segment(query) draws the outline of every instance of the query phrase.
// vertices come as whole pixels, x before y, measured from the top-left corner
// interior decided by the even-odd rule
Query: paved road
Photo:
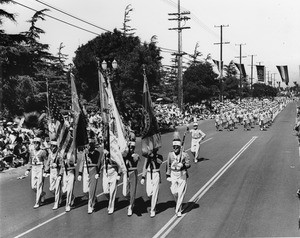
[[[257,128],[245,132],[242,127],[232,132],[227,131],[217,132],[214,127],[214,121],[202,121],[200,127],[207,135],[202,145],[202,161],[193,165],[189,172],[190,176],[185,201],[185,210],[182,218],[175,218],[174,213],[175,204],[169,189],[169,184],[165,179],[165,163],[162,168],[162,180],[157,208],[158,212],[155,218],[150,218],[148,211],[150,206],[143,186],[139,184],[135,209],[132,217],[127,217],[127,202],[122,195],[120,186],[117,194],[118,200],[115,213],[111,215],[107,215],[107,203],[102,194],[101,181],[98,185],[98,202],[96,206],[96,212],[91,215],[87,214],[86,200],[81,201],[82,191],[82,183],[76,182],[75,188],[76,202],[76,208],[65,214],[64,207],[52,212],[53,197],[48,190],[48,179],[45,186],[47,194],[46,204],[38,209],[34,210],[34,195],[30,188],[30,179],[17,180],[16,178],[25,172],[24,167],[0,173],[0,211],[1,215],[0,232],[0,237],[188,237],[300,237],[300,233],[298,221],[299,213],[299,201],[296,195],[298,186],[300,165],[297,141],[292,130],[294,124],[296,112],[296,105],[291,102],[277,117],[272,127],[265,131],[261,131]],[[163,135],[163,144],[160,153],[166,158],[168,151],[172,150],[172,133]],[[189,151],[190,143],[190,135],[186,141],[185,148]],[[140,173],[143,162],[139,166]]]

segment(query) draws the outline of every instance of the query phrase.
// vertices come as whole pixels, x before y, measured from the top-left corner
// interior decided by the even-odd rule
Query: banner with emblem
[[[265,66],[261,65],[256,65],[257,76],[258,82],[265,82]]]
[[[276,66],[280,74],[282,81],[285,82],[285,83],[287,86],[289,82],[288,67],[287,65],[282,65],[284,66]]]
[[[142,134],[142,154],[145,156],[149,154],[150,153],[148,152],[161,147],[161,136],[159,128],[156,117],[155,116],[150,93],[147,79],[146,74],[144,68],[144,77],[143,96],[142,100],[143,112],[143,116],[144,122]]]

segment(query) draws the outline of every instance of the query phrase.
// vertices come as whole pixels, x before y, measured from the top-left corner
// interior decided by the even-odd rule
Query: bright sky
[[[191,19],[184,25],[192,28],[183,31],[183,51],[192,54],[198,41],[199,46],[198,50],[206,57],[209,52],[213,59],[220,59],[220,46],[213,44],[220,42],[220,28],[214,26],[223,25],[230,25],[223,28],[223,40],[231,43],[223,46],[223,59],[227,65],[231,60],[239,61],[238,57],[240,53],[238,44],[242,44],[242,55],[247,57],[242,59],[242,63],[246,65],[246,74],[250,75],[251,55],[255,55],[253,61],[254,65],[260,62],[267,67],[267,71],[275,77],[276,81],[282,81],[275,65],[288,65],[291,87],[296,80],[300,83],[300,0],[203,0],[181,0],[182,11],[189,10]],[[76,0],[38,0],[15,0],[15,1],[37,10],[41,10],[48,7],[39,2],[45,3],[100,27],[111,31],[115,28],[120,29],[123,23],[125,7],[130,4],[134,10],[129,14],[132,21],[128,24],[136,30],[136,35],[140,37],[142,41],[150,42],[151,36],[156,35],[159,47],[177,50],[178,45],[177,32],[167,29],[177,27],[177,21],[169,21],[168,13],[177,13],[177,0],[112,0],[108,1],[100,0],[88,0],[84,1]],[[36,25],[46,31],[40,42],[49,44],[51,53],[56,54],[61,41],[66,46],[62,52],[69,55],[70,61],[75,55],[75,51],[79,45],[84,44],[93,39],[96,35],[67,25],[50,18],[46,17],[46,21],[41,21]],[[25,21],[30,19],[34,12],[17,4],[1,5],[1,7],[9,12],[17,14],[17,24],[5,20],[4,27],[7,33],[17,33],[28,30],[30,24]],[[47,14],[94,32],[100,34],[105,31],[74,19],[52,9]],[[170,65],[170,53],[162,52],[163,64]],[[254,69],[254,79],[257,73]]]

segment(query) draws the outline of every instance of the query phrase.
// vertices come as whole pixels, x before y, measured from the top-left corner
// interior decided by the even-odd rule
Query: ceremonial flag
[[[265,66],[261,65],[256,65],[257,77],[259,82],[264,82],[265,80]]]
[[[105,82],[105,80],[100,70],[98,70],[99,83],[100,103],[100,109],[102,113],[104,123],[107,127],[107,132],[106,130],[107,135],[105,139],[107,140],[107,148],[110,152],[110,158],[118,164],[118,165],[124,174],[127,170],[124,161],[123,156],[125,156],[128,151],[127,142],[124,135],[123,130],[124,126],[123,125],[118,111],[115,103],[111,88],[109,81]]]
[[[100,69],[98,69],[98,73],[99,89],[100,106],[100,110],[104,124],[106,124],[109,122],[108,115],[108,101],[107,86],[104,78],[102,73],[101,73]]]
[[[151,94],[150,96],[149,88],[145,72],[144,71],[144,76],[143,97],[142,102],[143,110],[144,122],[144,126],[142,134],[142,153],[144,156],[154,149],[161,147],[161,135],[159,129],[159,128],[156,117],[155,118],[154,111],[152,105]]]
[[[111,88],[110,83],[108,85],[108,91],[107,89],[108,94],[110,109],[111,118],[113,119],[111,122],[110,128],[117,139],[120,149],[121,152],[123,156],[127,156],[126,155],[128,151],[128,147],[127,142],[125,138],[125,128],[118,111],[116,105]]]
[[[235,63],[235,65],[238,69],[240,73],[240,75],[241,73],[243,77],[246,78],[247,74],[246,76],[246,72],[245,69],[244,64],[241,64]]]
[[[71,72],[71,83],[72,103],[72,110],[74,114],[74,119],[73,138],[75,143],[74,145],[76,148],[80,146],[83,146],[88,144],[87,125],[86,117],[84,114],[81,104],[80,104],[78,96],[74,79],[74,76]]]
[[[288,67],[287,65],[286,65],[282,66],[276,66],[280,74],[282,81],[286,83],[287,86],[289,82]]]
[[[71,144],[72,146],[73,139],[72,135],[69,129],[69,124],[63,117],[58,106],[54,96],[52,92],[49,92],[49,109],[51,117],[55,120],[55,128],[54,130],[56,135],[55,138],[57,140],[59,153],[63,156],[66,155],[68,159],[70,157],[72,153]]]

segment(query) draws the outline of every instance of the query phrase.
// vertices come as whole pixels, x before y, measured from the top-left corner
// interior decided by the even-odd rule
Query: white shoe
[[[183,214],[179,211],[179,213],[178,211],[176,215],[178,216],[176,217],[181,217],[182,215]]]
[[[40,205],[37,203],[36,203],[33,208],[38,208]]]
[[[52,209],[55,210],[59,209],[58,208],[58,205],[54,205]]]
[[[133,212],[131,206],[129,206],[128,209],[128,213],[127,214],[128,216],[132,216]]]
[[[155,211],[151,211],[150,214],[151,219],[152,218],[155,217]]]
[[[112,210],[114,209],[109,209],[108,212],[109,216],[111,213],[112,215],[114,211]]]
[[[71,208],[70,206],[66,206],[66,207],[65,211],[68,212],[72,209]]]
[[[93,208],[89,208],[88,210],[88,214],[92,214],[94,211],[94,209]]]

